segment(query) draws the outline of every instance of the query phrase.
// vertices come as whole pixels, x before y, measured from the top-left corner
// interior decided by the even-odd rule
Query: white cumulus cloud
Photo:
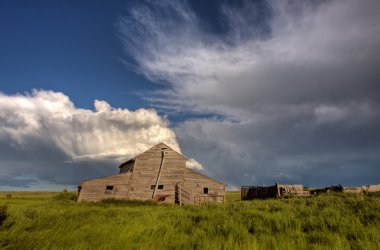
[[[0,175],[9,177],[7,185],[11,185],[12,178],[19,183],[19,176],[31,176],[31,183],[42,180],[65,184],[74,184],[81,178],[107,173],[108,174],[116,173],[117,164],[147,149],[160,142],[166,143],[174,149],[180,152],[176,137],[165,118],[159,116],[154,109],[140,109],[133,111],[127,109],[113,108],[105,101],[95,100],[95,111],[77,108],[67,96],[59,92],[40,90],[34,90],[31,94],[17,95],[10,95],[0,94],[0,144],[1,156],[0,163],[2,167]]]
[[[186,163],[186,167],[192,169],[200,170],[204,170],[203,166],[198,162],[194,159],[189,159]]]

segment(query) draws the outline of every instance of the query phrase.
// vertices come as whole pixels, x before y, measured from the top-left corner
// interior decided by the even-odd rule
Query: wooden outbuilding
[[[343,191],[349,193],[365,193],[380,192],[380,184],[376,184],[378,185],[370,185],[355,187],[344,187]]]
[[[186,167],[187,158],[163,143],[160,143],[153,147],[120,165],[120,170],[119,174],[111,176],[83,181],[78,188],[78,201],[98,201],[111,198],[118,199],[141,200],[155,200],[159,202],[174,204],[197,204],[209,202],[224,202],[225,198],[225,184],[224,184],[193,170]]]
[[[241,200],[263,199],[268,198],[272,198],[279,197],[287,195],[308,196],[310,195],[310,192],[304,189],[305,188],[301,185],[293,185],[279,184],[275,183],[275,185],[271,186],[242,186],[241,193]]]

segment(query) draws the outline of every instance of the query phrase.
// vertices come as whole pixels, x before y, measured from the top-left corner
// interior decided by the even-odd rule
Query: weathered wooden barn
[[[120,170],[119,174],[111,176],[83,181],[78,188],[79,193],[78,197],[78,201],[98,201],[109,198],[137,200],[148,200],[152,199],[159,202],[175,204],[198,204],[208,202],[224,202],[225,196],[225,186],[224,184],[202,174],[186,167],[187,158],[163,143],[159,144],[142,153],[120,165]]]
[[[280,197],[286,195],[309,196],[310,192],[304,189],[305,188],[301,185],[291,185],[279,184],[275,183],[275,185],[271,186],[242,186],[241,193],[241,200],[247,200],[258,199],[271,198]]]

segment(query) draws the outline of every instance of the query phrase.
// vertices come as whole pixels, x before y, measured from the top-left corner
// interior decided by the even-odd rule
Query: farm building
[[[355,187],[344,187],[344,190],[342,191],[349,193],[361,193],[365,192],[369,193],[374,192],[380,192],[380,184],[376,185],[370,185]]]
[[[376,185],[370,185],[355,187],[344,187],[341,185],[333,186],[322,188],[314,189],[309,192],[312,194],[326,193],[333,192],[337,192],[356,193],[365,193],[380,192],[380,184]]]
[[[111,176],[83,181],[78,188],[78,201],[98,201],[109,198],[137,200],[148,200],[153,199],[159,202],[174,204],[198,204],[208,202],[224,202],[225,194],[225,186],[224,184],[186,167],[187,158],[163,143],[159,144],[129,160],[120,165],[120,170],[119,174]]]
[[[309,196],[310,192],[309,191],[305,191],[303,186],[301,185],[290,185],[278,184],[276,182],[274,186],[243,186],[241,190],[241,200],[263,199],[264,198],[273,198],[282,196],[286,195]]]

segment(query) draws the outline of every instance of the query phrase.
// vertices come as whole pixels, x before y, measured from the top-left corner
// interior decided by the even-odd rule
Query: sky
[[[277,0],[143,1],[0,1],[0,190],[58,190],[64,188],[74,189],[80,182],[87,179],[116,174],[120,163],[162,141],[190,158],[187,165],[227,184],[229,189],[237,189],[242,185],[270,185],[275,182],[313,186],[345,185],[352,186],[380,183],[380,17],[378,13],[380,2],[376,0],[327,0],[323,1]]]

